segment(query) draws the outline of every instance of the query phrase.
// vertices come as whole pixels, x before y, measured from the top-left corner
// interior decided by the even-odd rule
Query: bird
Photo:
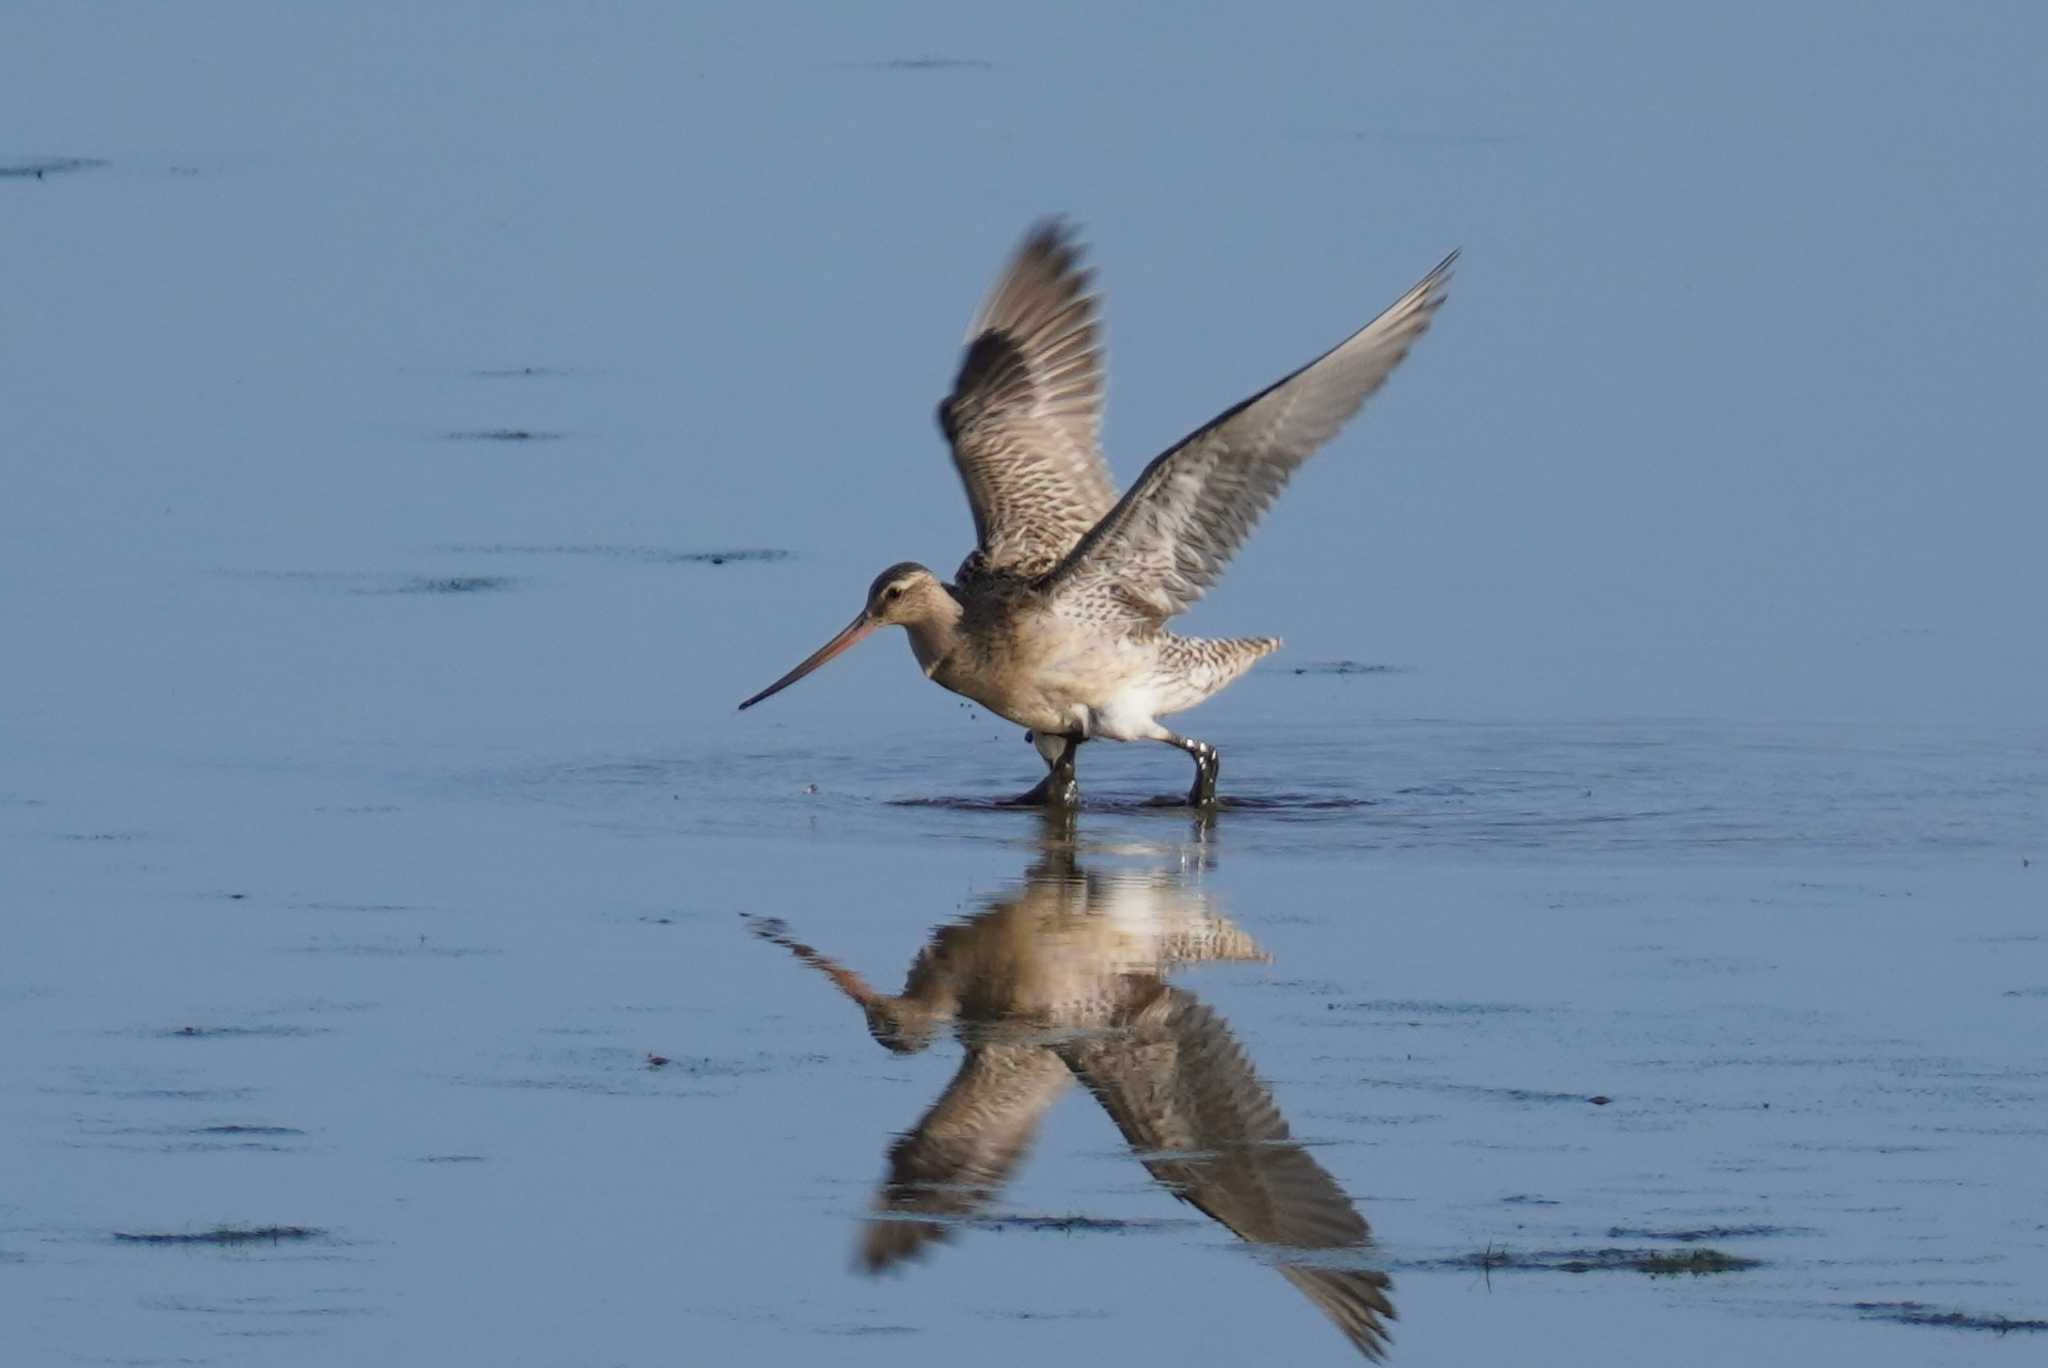
[[[738,705],[745,711],[787,688],[883,626],[902,626],[925,676],[1023,728],[1049,771],[1038,785],[1010,803],[1070,807],[1080,802],[1074,755],[1089,740],[1160,741],[1187,752],[1196,767],[1187,802],[1196,808],[1214,806],[1221,761],[1214,745],[1169,730],[1160,720],[1214,696],[1282,643],[1272,636],[1202,639],[1175,634],[1167,625],[1211,588],[1293,472],[1346,424],[1407,354],[1446,300],[1455,250],[1374,320],[1319,357],[1211,420],[1155,458],[1118,498],[1099,441],[1104,385],[1097,303],[1072,225],[1055,217],[1029,231],[970,325],[960,370],[937,415],[972,511],[977,542],[948,583],[916,561],[894,564],[874,578],[861,611],[847,627],[779,679]]]
[[[882,1272],[924,1255],[985,1212],[1030,1150],[1043,1117],[1076,1080],[1096,1099],[1147,1171],[1169,1192],[1256,1247],[1368,1358],[1381,1357],[1394,1313],[1387,1273],[1361,1264],[1371,1230],[1344,1190],[1298,1141],[1222,1016],[1165,978],[1181,965],[1269,959],[1262,949],[1174,870],[1086,871],[1067,849],[1046,848],[1016,892],[993,898],[974,917],[937,929],[914,962],[901,995],[887,995],[792,935],[779,919],[754,919],[751,930],[823,972],[862,1009],[875,1040],[897,1054],[921,1051],[949,1024],[966,1049],[954,1077],[911,1130],[896,1140],[857,1257],[867,1272]]]

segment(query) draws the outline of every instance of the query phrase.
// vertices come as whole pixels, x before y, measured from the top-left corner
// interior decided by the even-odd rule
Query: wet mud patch
[[[1395,999],[1365,999],[1351,1002],[1332,1001],[1325,1004],[1327,1010],[1352,1011],[1370,1014],[1405,1017],[1451,1017],[1520,1016],[1555,1013],[1556,1009],[1500,1002],[1466,1002],[1445,1000]]]
[[[1177,1218],[1104,1218],[1078,1215],[996,1215],[969,1217],[947,1222],[931,1222],[929,1216],[920,1217],[923,1223],[945,1224],[965,1229],[1067,1234],[1130,1234],[1199,1227],[1201,1223]]]
[[[1333,999],[1346,990],[1346,986],[1332,979],[1281,975],[1276,974],[1268,978],[1267,982],[1270,987],[1299,999],[1314,998],[1320,1000]]]
[[[502,592],[516,586],[519,582],[512,577],[489,575],[463,575],[459,576],[425,576],[413,577],[391,584],[357,589],[352,592],[369,595],[459,595]]]
[[[1664,1230],[1645,1228],[1613,1227],[1606,1232],[1609,1239],[1659,1240],[1690,1244],[1736,1239],[1775,1238],[1813,1234],[1808,1229],[1762,1224],[1737,1226],[1718,1226]]]
[[[1450,1270],[1484,1272],[1556,1272],[1578,1274],[1601,1272],[1633,1272],[1655,1277],[1686,1275],[1703,1276],[1748,1270],[1762,1266],[1763,1261],[1708,1248],[1673,1250],[1633,1248],[1602,1248],[1551,1250],[1517,1250],[1503,1245],[1443,1259],[1393,1266],[1413,1270]]]
[[[296,948],[296,953],[347,956],[366,958],[429,958],[450,959],[497,955],[503,952],[493,947],[439,944],[421,936],[415,939],[397,939],[378,941],[316,941]]]
[[[42,180],[52,177],[103,168],[111,164],[103,159],[80,157],[26,157],[0,159],[0,179],[25,179]]]
[[[550,442],[563,440],[567,434],[557,431],[507,427],[499,428],[449,431],[441,434],[443,440],[459,442],[483,442],[516,443]]]
[[[258,1015],[270,1014],[299,1013],[310,1015],[357,1014],[372,1010],[381,1004],[372,1000],[336,1000],[316,997],[297,1001],[275,1007]]]
[[[862,61],[850,61],[832,64],[829,69],[874,72],[994,72],[1000,69],[994,62],[982,58],[935,55],[922,55]]]
[[[155,1087],[112,1091],[104,1094],[123,1101],[236,1103],[248,1101],[256,1097],[257,1089],[246,1086],[223,1086],[211,1088],[189,1088]],[[86,1090],[88,1095],[95,1095],[98,1090]]]
[[[555,1092],[600,1097],[628,1098],[660,1095],[641,1088],[629,1087],[603,1079],[574,1075],[556,1075],[501,1078],[456,1078],[454,1082],[467,1086],[516,1092]]]
[[[1855,1302],[1851,1307],[1867,1319],[1895,1322],[1899,1324],[1993,1332],[2000,1335],[2016,1332],[2048,1332],[2048,1319],[2025,1319],[2008,1317],[2001,1314],[1980,1314],[1949,1308],[1941,1308],[1914,1301],[1892,1302]]]
[[[555,1051],[543,1061],[525,1061],[528,1071],[454,1077],[452,1081],[465,1086],[516,1091],[554,1091],[587,1095],[685,1100],[730,1095],[733,1088],[701,1085],[732,1085],[736,1080],[775,1072],[779,1062],[767,1056],[748,1058],[657,1054],[637,1049],[604,1047],[591,1049]]]
[[[1186,1231],[1202,1223],[1182,1218],[1111,1218],[1074,1214],[982,1214],[940,1215],[930,1212],[892,1211],[871,1213],[867,1218],[872,1225],[910,1225],[934,1240],[949,1241],[962,1232],[1018,1233],[1027,1235],[1116,1236]]]
[[[1397,664],[1363,662],[1346,659],[1305,663],[1291,668],[1291,673],[1297,676],[1350,676],[1385,675],[1413,673],[1416,667]]]
[[[183,1153],[213,1153],[228,1152],[283,1153],[294,1152],[295,1147],[289,1142],[305,1138],[307,1133],[299,1128],[279,1126],[231,1125],[194,1128],[187,1132],[185,1139],[167,1142],[162,1149]]]
[[[1936,1154],[1953,1151],[1954,1146],[1896,1142],[1794,1141],[1783,1146],[1789,1151],[1807,1153],[1835,1153],[1861,1155],[1890,1156],[1905,1154]]]
[[[266,1340],[320,1333],[314,1323],[328,1319],[366,1314],[364,1306],[319,1299],[360,1296],[358,1288],[321,1288],[296,1296],[253,1294],[214,1298],[174,1295],[146,1296],[138,1303],[147,1310],[194,1314],[207,1317],[250,1318],[235,1328],[219,1327],[214,1333],[230,1338]],[[178,1359],[181,1364],[211,1360]]]
[[[711,1056],[667,1055],[643,1051],[623,1051],[636,1071],[659,1070],[689,1078],[724,1079],[770,1074],[777,1070],[777,1063],[761,1056],[750,1059],[722,1058]]]
[[[201,1026],[188,1024],[176,1027],[151,1029],[145,1032],[150,1037],[161,1039],[210,1040],[225,1039],[282,1039],[310,1037],[329,1033],[330,1028],[286,1025],[236,1026]]]
[[[498,575],[397,575],[366,572],[277,570],[233,570],[222,572],[233,578],[287,584],[311,589],[367,596],[455,595],[498,592],[516,588],[521,582],[513,577]]]
[[[785,549],[748,547],[696,549],[627,544],[453,544],[436,547],[437,551],[459,554],[507,556],[571,556],[613,559],[660,565],[702,565],[721,566],[729,564],[769,563],[790,560],[795,554]]]
[[[282,1153],[291,1150],[291,1141],[305,1138],[307,1133],[295,1127],[236,1123],[225,1123],[194,1126],[118,1126],[82,1125],[80,1131],[94,1142],[107,1148],[170,1153],[216,1153],[232,1151]],[[155,1141],[148,1145],[128,1143],[137,1140]]]
[[[258,1245],[271,1246],[326,1239],[330,1233],[321,1228],[292,1225],[239,1226],[225,1225],[199,1231],[181,1232],[112,1232],[115,1242],[140,1245],[225,1248]]]
[[[1494,1086],[1399,1078],[1362,1078],[1357,1081],[1368,1086],[1452,1093],[1487,1098],[1519,1104],[1567,1104],[1603,1107],[1613,1104],[1613,1097],[1597,1092],[1561,1092],[1509,1086]]]

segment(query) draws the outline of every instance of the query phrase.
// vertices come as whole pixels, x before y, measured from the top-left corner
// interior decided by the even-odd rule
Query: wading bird
[[[974,514],[978,543],[947,584],[920,563],[899,562],[873,580],[863,610],[845,629],[776,682],[739,705],[742,711],[781,691],[885,625],[902,625],[926,677],[1024,727],[1050,772],[1020,803],[1074,805],[1076,748],[1091,738],[1164,741],[1190,754],[1197,768],[1189,804],[1213,804],[1220,762],[1214,746],[1167,729],[1158,719],[1202,703],[1281,645],[1276,637],[1197,640],[1166,629],[1210,587],[1294,470],[1338,432],[1401,361],[1443,302],[1455,251],[1374,321],[1313,362],[1217,417],[1155,459],[1119,500],[1098,443],[1103,386],[1095,302],[1071,232],[1054,220],[1028,235],[969,329],[962,368],[937,413]]]

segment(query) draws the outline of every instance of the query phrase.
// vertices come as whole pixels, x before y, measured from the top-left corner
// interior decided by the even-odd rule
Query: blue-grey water
[[[0,1357],[21,1364],[1039,1362],[1051,1357],[1344,1363],[1355,1351],[1283,1272],[1299,1263],[1389,1276],[1390,1362],[2022,1364],[2048,1344],[2047,650],[2036,373],[2045,303],[2039,12],[1846,4],[1712,9],[1321,6],[1198,17],[1176,7],[862,8],[14,6],[0,27],[0,1119]],[[1026,223],[1053,210],[1082,223],[1106,294],[1112,464],[1125,479],[1169,441],[1342,336],[1461,244],[1452,304],[1362,419],[1301,475],[1190,628],[1285,635],[1290,646],[1182,725],[1222,750],[1225,808],[1208,822],[1150,800],[1186,789],[1187,759],[1165,747],[1089,745],[1072,825],[990,805],[1043,772],[1016,729],[923,682],[899,640],[882,638],[745,716],[732,709],[847,620],[874,570],[909,555],[950,570],[972,530],[931,419],[970,311]],[[1286,1128],[1185,1152],[1138,1147],[1083,1068],[1011,1173],[946,1216],[924,1258],[876,1279],[855,1266],[889,1153],[993,1028],[1074,1059],[1091,1042],[1142,1039],[1146,1002],[1222,1031]],[[1001,955],[1125,985],[1127,1015],[1064,1028],[996,1013],[892,1055],[832,981],[758,933],[768,922],[889,994],[925,951],[1008,928]],[[1312,1256],[1203,1212],[1203,1166],[1241,1162],[1339,1189],[1373,1242]],[[1264,956],[1158,965],[1091,935],[1223,917]]]

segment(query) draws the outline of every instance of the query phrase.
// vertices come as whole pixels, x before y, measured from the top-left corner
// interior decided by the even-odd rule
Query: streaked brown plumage
[[[978,543],[948,585],[914,561],[892,566],[875,579],[862,612],[847,628],[781,679],[740,705],[743,710],[788,686],[883,625],[903,625],[925,675],[1029,730],[1051,773],[1025,800],[1071,805],[1078,797],[1072,766],[1077,745],[1092,738],[1163,741],[1189,752],[1198,768],[1190,803],[1213,803],[1218,763],[1213,747],[1169,731],[1158,719],[1197,705],[1280,645],[1272,636],[1210,640],[1177,636],[1166,625],[1210,588],[1295,469],[1338,432],[1401,361],[1442,304],[1455,252],[1378,318],[1326,354],[1216,418],[1154,460],[1119,500],[1098,445],[1103,388],[1095,305],[1070,232],[1050,221],[1028,235],[969,329],[963,365],[938,413],[974,516]]]
[[[860,1260],[871,1272],[889,1268],[948,1239],[994,1200],[1028,1151],[1050,1106],[1076,1078],[1095,1097],[1150,1173],[1176,1196],[1250,1243],[1280,1250],[1361,1250],[1370,1243],[1369,1227],[1333,1178],[1297,1143],[1246,1054],[1217,1013],[1165,979],[1176,966],[1208,961],[1264,959],[1263,951],[1175,873],[1088,875],[1075,867],[1068,849],[1054,846],[1028,874],[1024,888],[962,923],[940,928],[918,956],[901,994],[889,997],[789,935],[778,923],[757,923],[756,930],[832,976],[863,1008],[875,1038],[899,1053],[923,1049],[941,1026],[952,1025],[967,1050],[955,1076],[913,1129],[890,1146],[887,1175],[862,1238]],[[1274,1263],[1365,1355],[1380,1355],[1391,1308],[1386,1274],[1354,1265],[1355,1254],[1315,1263],[1279,1254]]]

